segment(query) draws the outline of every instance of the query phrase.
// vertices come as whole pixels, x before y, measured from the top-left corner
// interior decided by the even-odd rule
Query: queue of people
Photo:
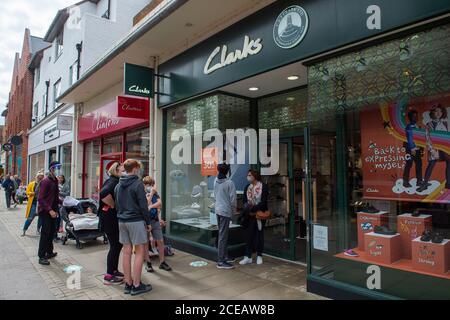
[[[106,260],[106,271],[104,278],[104,285],[124,285],[124,294],[137,295],[151,291],[153,286],[141,282],[142,269],[145,265],[146,272],[155,272],[150,259],[149,251],[156,248],[159,258],[159,270],[172,271],[165,259],[165,246],[162,229],[167,225],[161,216],[162,202],[155,185],[155,180],[148,176],[143,178],[143,165],[139,160],[128,159],[123,164],[117,161],[110,162],[106,168],[108,177],[101,188],[98,214],[101,226],[108,239],[109,247]],[[53,244],[61,224],[59,209],[66,197],[70,196],[70,188],[61,172],[61,164],[55,160],[49,166],[47,175],[42,170],[36,174],[35,179],[27,185],[26,194],[28,198],[25,221],[22,232],[23,237],[36,217],[38,217],[38,232],[40,236],[38,252],[39,264],[50,265],[50,260],[57,256]],[[267,209],[268,186],[262,182],[260,172],[249,170],[247,176],[248,184],[244,191],[244,207],[239,219],[246,232],[246,245],[245,256],[239,263],[244,265],[253,263],[252,255],[256,251],[256,264],[263,264],[265,214]],[[226,164],[218,164],[218,176],[214,184],[215,208],[218,224],[218,250],[217,269],[232,269],[234,260],[229,258],[228,251],[229,228],[233,215],[237,214],[237,196],[235,184],[228,176],[230,172],[230,166]],[[16,186],[16,177],[6,176],[2,185],[6,192],[7,206],[11,204],[11,194]],[[123,256],[122,263],[123,273],[119,271],[119,260],[121,252]]]

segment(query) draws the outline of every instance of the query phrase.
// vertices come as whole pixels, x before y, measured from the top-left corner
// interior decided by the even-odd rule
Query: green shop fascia
[[[450,298],[450,248],[447,244],[450,233],[449,157],[450,141],[447,111],[450,107],[450,2],[446,0],[423,1],[419,0],[372,1],[366,0],[307,0],[302,1],[277,1],[159,66],[158,106],[164,110],[163,139],[163,184],[161,190],[164,201],[163,215],[168,223],[165,234],[181,248],[212,259],[216,257],[217,229],[214,225],[213,194],[214,177],[202,175],[201,164],[174,164],[170,156],[176,143],[170,139],[175,129],[186,129],[193,135],[196,121],[202,121],[202,131],[216,127],[222,131],[235,128],[280,129],[280,169],[278,175],[262,177],[270,187],[269,203],[273,216],[265,225],[265,253],[307,265],[307,290],[333,298],[422,299]],[[256,98],[227,93],[222,87],[285,67],[301,61],[307,70],[304,86]],[[230,230],[230,251],[233,256],[243,256],[246,239],[245,231],[234,218]],[[232,178],[237,186],[238,206],[242,205],[242,197],[247,169],[260,165],[232,165]],[[425,229],[430,229],[437,241],[426,243],[419,239]],[[384,157],[375,157],[379,152],[392,153]],[[410,146],[412,136],[417,145]],[[388,163],[371,163],[371,159]]]

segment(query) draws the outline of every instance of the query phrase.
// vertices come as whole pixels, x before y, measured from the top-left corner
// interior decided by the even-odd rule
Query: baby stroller
[[[107,238],[102,229],[100,224],[100,220],[98,216],[98,205],[96,201],[92,199],[66,199],[60,209],[60,213],[61,217],[65,223],[65,229],[66,233],[62,239],[62,243],[64,246],[69,239],[76,241],[76,247],[81,250],[83,246],[82,242],[96,240],[100,237],[103,237],[103,244],[108,244]]]

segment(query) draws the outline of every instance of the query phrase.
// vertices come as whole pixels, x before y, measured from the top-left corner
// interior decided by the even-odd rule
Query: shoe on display
[[[374,233],[386,235],[395,235],[396,233],[396,231],[391,230],[385,226],[375,226],[374,229]]]
[[[252,259],[248,257],[244,257],[239,263],[241,265],[251,264],[252,263]]]
[[[200,209],[201,208],[200,204],[196,203],[193,203],[191,206],[191,208],[196,209]]]
[[[416,210],[410,215],[413,217],[418,217],[422,214],[417,210]]]
[[[263,264],[263,260],[262,256],[258,256],[257,258],[257,262],[256,260],[257,265],[259,265]]]
[[[358,255],[354,250],[350,249],[349,249],[345,251],[344,250],[344,255],[352,257],[359,257],[359,253]]]
[[[202,188],[198,185],[197,185],[193,187],[193,190],[191,194],[191,197],[196,198],[201,197],[202,195]]]
[[[444,240],[443,236],[439,233],[434,233],[432,237],[431,242],[434,243],[439,244],[443,242]]]
[[[131,290],[131,295],[134,296],[145,293],[149,292],[152,290],[152,286],[149,284],[147,285],[142,283],[137,287],[133,286]]]
[[[132,290],[133,286],[132,284],[130,285],[126,283],[125,282],[124,293],[125,294],[130,294]]]
[[[221,262],[217,264],[217,268],[220,269],[234,269],[235,267],[233,265],[226,262]]]
[[[124,282],[123,278],[115,277],[117,276],[107,274],[107,275],[104,276],[104,281],[102,282],[106,285],[120,285]]]
[[[429,230],[425,230],[422,235],[420,239],[420,240],[424,242],[428,242],[431,241],[432,237],[432,232]]]
[[[166,271],[170,271],[173,269],[164,261],[160,264],[159,269],[161,269]]]
[[[381,211],[379,210],[372,205],[371,205],[367,203],[362,206],[361,211],[365,213],[378,213]]]

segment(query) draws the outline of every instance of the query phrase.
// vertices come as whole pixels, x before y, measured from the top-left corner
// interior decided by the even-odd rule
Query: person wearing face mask
[[[143,163],[133,159],[127,159],[123,165],[127,175],[120,178],[115,190],[115,206],[119,223],[119,240],[123,247],[123,268],[125,284],[125,288],[124,293],[134,295],[142,294],[152,290],[152,286],[141,282],[142,267],[145,259],[145,248],[148,241],[148,232],[151,231],[151,216],[148,207],[147,199],[144,185],[141,180]],[[131,261],[133,250],[133,245],[135,253],[134,258],[133,273]]]
[[[122,284],[124,276],[118,269],[119,259],[122,248],[122,245],[119,241],[119,227],[116,208],[115,207],[115,198],[114,191],[124,170],[122,165],[117,161],[112,161],[108,163],[106,167],[108,178],[103,185],[100,192],[99,215],[101,227],[107,236],[110,247],[107,256],[107,268],[106,273],[104,276],[104,284],[109,285]]]
[[[56,229],[56,219],[58,215],[59,205],[62,203],[59,197],[59,189],[57,176],[60,175],[61,165],[57,160],[50,163],[48,175],[44,178],[40,184],[38,199],[38,214],[42,222],[38,253],[39,260],[39,264],[44,265],[50,265],[49,259],[56,257],[57,253],[53,251],[53,239]]]
[[[262,256],[264,247],[264,232],[265,220],[256,219],[256,213],[259,211],[267,211],[268,209],[267,200],[269,191],[267,184],[262,183],[260,174],[258,171],[250,170],[248,172],[247,179],[249,183],[244,190],[244,197],[243,201],[244,205],[244,210],[247,210],[249,215],[248,226],[246,230],[247,234],[247,239],[245,257],[239,263],[243,265],[252,263],[252,254],[256,249],[257,257],[257,265],[263,264],[263,260]]]
[[[160,197],[156,189],[154,179],[148,176],[143,179],[144,185],[146,189],[148,204],[148,209],[150,210],[151,220],[151,225],[150,240],[152,248],[158,248],[158,252],[160,263],[159,269],[167,271],[171,271],[172,269],[165,260],[165,250],[164,239],[162,229],[166,225],[165,221],[161,219],[160,211],[162,204]],[[145,249],[145,259],[147,264],[146,268],[147,272],[154,272],[150,259],[149,252],[149,247],[148,242]]]
[[[23,231],[22,236],[26,236],[26,232],[33,221],[36,215],[37,210],[37,196],[39,193],[40,182],[44,179],[44,173],[40,171],[36,175],[35,180],[29,183],[26,190],[27,197],[28,197],[26,213],[26,219],[25,223],[23,227]],[[39,230],[41,225],[41,219],[38,218],[38,225],[37,230]]]

